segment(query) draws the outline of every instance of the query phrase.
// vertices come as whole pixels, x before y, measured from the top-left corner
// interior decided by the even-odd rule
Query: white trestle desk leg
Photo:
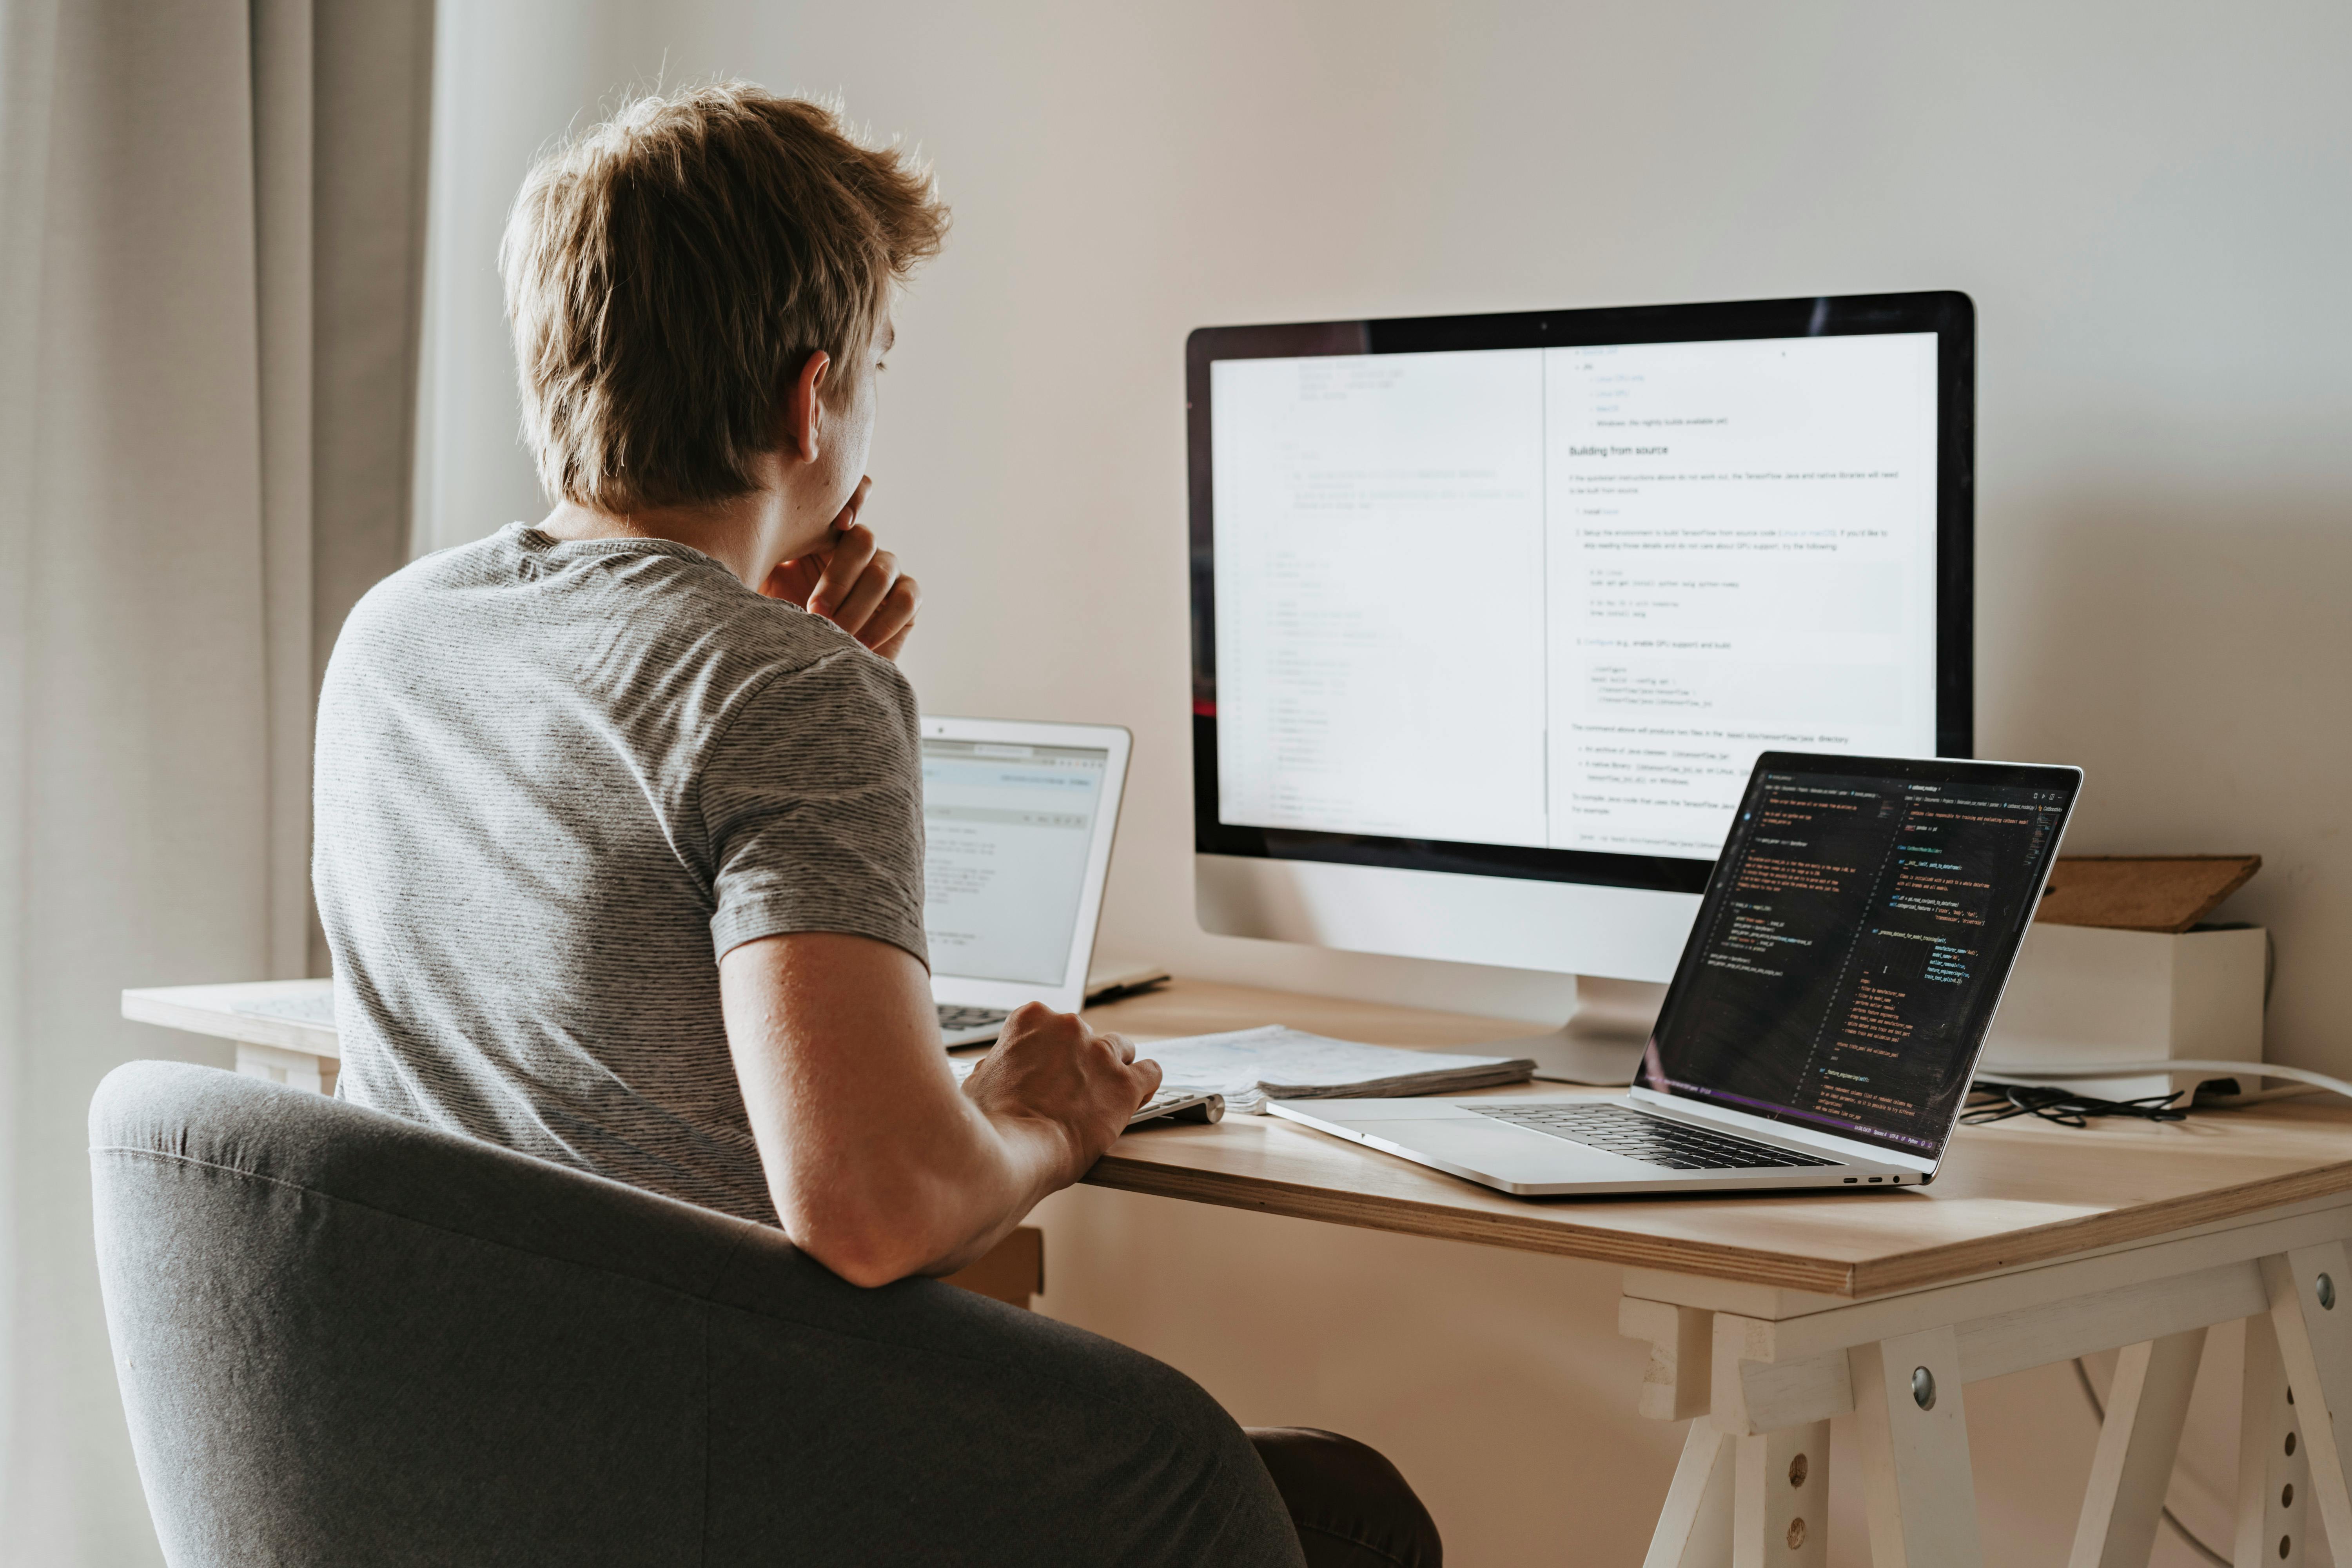
[[[2068,1568],[2144,1568],[2148,1563],[2206,1337],[2206,1329],[2200,1328],[2126,1347],[2120,1352]]]
[[[1732,1525],[1732,1568],[1826,1568],[1831,1425],[1823,1420],[1759,1436],[1738,1437]]]
[[[2294,1401],[2302,1443],[2308,1448],[2310,1483],[2326,1531],[2333,1558],[2352,1562],[2352,1492],[2348,1492],[2345,1460],[2352,1455],[2352,1268],[2342,1242],[2330,1242],[2262,1259],[2261,1268],[2279,1352]]]
[[[1859,1346],[1848,1353],[1859,1426],[1873,1568],[1980,1568],[1981,1558],[1957,1338],[1948,1325]]]
[[[1706,1415],[1700,1415],[1688,1422],[1685,1446],[1643,1568],[1731,1568],[1735,1458],[1738,1441],[1722,1433]]]
[[[2303,1562],[2309,1487],[2309,1453],[2302,1440],[2273,1322],[2266,1315],[2246,1319],[2234,1568],[2299,1568]]]
[[[236,1043],[236,1069],[241,1075],[256,1077],[310,1091],[331,1095],[334,1092],[339,1060],[275,1047],[247,1042]]]

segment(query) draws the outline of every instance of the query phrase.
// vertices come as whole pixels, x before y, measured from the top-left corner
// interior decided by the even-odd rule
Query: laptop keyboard
[[[1541,1105],[1520,1108],[1501,1105],[1465,1107],[1498,1121],[1643,1162],[1680,1170],[1747,1169],[1834,1165],[1836,1162],[1610,1105],[1574,1106]]]
[[[1009,1017],[1009,1010],[935,1003],[940,1026],[943,1032],[956,1032],[969,1029],[1000,1026]]]

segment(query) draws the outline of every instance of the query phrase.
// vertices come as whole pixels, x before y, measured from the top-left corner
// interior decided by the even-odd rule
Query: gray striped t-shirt
[[[377,585],[352,613],[337,642],[320,695],[316,752],[314,889],[334,962],[343,1095],[358,1102],[763,1223],[776,1223],[725,1038],[715,957],[762,935],[811,930],[866,935],[925,956],[918,708],[901,672],[824,619],[752,593],[709,556],[666,541],[562,542],[518,523],[488,540],[426,557]]]

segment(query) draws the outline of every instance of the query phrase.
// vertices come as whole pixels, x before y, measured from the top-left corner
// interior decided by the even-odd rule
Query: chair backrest
[[[179,1063],[120,1068],[100,1085],[90,1111],[98,1250],[108,1324],[141,1473],[166,1558],[178,1568],[544,1564],[733,1565],[913,1561],[1022,1564],[1296,1564],[1297,1547],[1270,1482],[1232,1419],[1181,1374],[1105,1340],[930,1279],[861,1291],[800,1254],[779,1232],[299,1089]]]
[[[835,1281],[772,1231],[318,1095],[184,1064],[142,1062],[109,1075],[90,1115],[98,1248],[108,1323],[141,1472],[167,1557],[175,1563],[353,1562],[684,1560],[699,1535],[704,1414],[702,1311],[735,1255],[748,1249],[821,1294]]]

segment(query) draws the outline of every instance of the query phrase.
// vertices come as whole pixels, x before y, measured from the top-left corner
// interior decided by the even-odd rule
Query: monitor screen
[[[1202,849],[1297,856],[1698,890],[1757,756],[1772,748],[1896,756],[1966,752],[1967,554],[1965,300],[1933,295],[1307,328],[1217,329],[1195,335],[1196,707],[1214,770],[1199,770]]]
[[[1066,977],[1110,756],[1104,749],[977,742],[928,737],[922,742],[926,845],[925,926],[933,972],[941,976],[1060,985]]]
[[[2073,769],[1767,755],[1750,782],[1636,1081],[1643,1087],[1932,1159],[1938,1154],[1957,1116],[1979,1046],[2047,875],[2080,778]]]

